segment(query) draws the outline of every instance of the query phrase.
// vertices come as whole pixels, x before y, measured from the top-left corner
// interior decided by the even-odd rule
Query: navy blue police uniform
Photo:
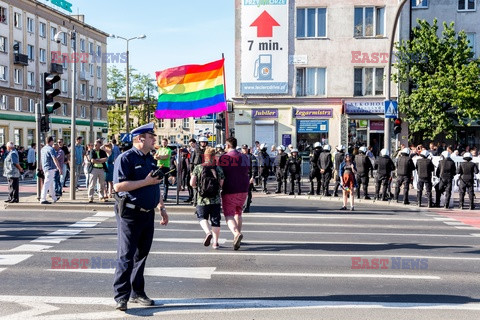
[[[144,272],[146,260],[151,247],[154,233],[154,210],[160,202],[160,188],[158,184],[143,187],[127,192],[118,192],[119,197],[126,196],[123,212],[117,200],[114,207],[117,223],[118,236],[117,259],[117,267],[115,271],[114,289],[116,301],[145,296],[145,289]],[[121,155],[115,160],[113,182],[115,184],[127,181],[133,181],[144,180],[152,170],[157,169],[156,162],[150,153],[145,154],[137,148],[133,147]]]

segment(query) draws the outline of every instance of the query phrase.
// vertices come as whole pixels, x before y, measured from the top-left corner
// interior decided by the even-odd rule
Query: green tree
[[[480,60],[473,59],[474,54],[463,30],[456,34],[453,21],[450,25],[444,22],[442,33],[439,37],[436,18],[431,26],[426,20],[418,20],[418,27],[413,28],[413,41],[405,40],[395,45],[398,52],[394,66],[399,72],[391,77],[396,82],[411,84],[411,94],[408,93],[408,89],[402,88],[399,95],[399,111],[405,115],[405,119],[408,123],[410,135],[417,135],[432,140],[438,135],[442,133],[448,138],[453,138],[456,126],[469,126],[480,117]]]
[[[125,111],[121,108],[117,106],[111,106],[108,111],[107,114],[109,129],[109,134],[112,135],[117,135],[124,131],[125,127]]]
[[[125,95],[126,82],[125,73],[123,72],[115,66],[110,66],[107,70],[107,84],[108,96],[116,100],[120,97],[126,96]]]

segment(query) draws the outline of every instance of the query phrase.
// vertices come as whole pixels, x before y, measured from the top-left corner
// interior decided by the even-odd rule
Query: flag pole
[[[228,104],[226,96],[226,89],[225,70],[225,66],[223,62],[223,73],[224,87],[224,91],[225,101],[227,104],[227,109],[225,112],[224,110],[225,128],[225,140],[229,138],[229,131],[228,114]],[[222,53],[222,58],[224,61],[224,53]]]

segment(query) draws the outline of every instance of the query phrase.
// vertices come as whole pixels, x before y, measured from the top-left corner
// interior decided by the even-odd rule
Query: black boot
[[[474,210],[475,208],[473,196],[470,200],[470,204],[469,208],[470,210]]]
[[[309,191],[308,195],[312,195],[316,194],[314,192],[314,182],[312,181],[310,181],[310,193]]]
[[[440,207],[440,202],[441,194],[438,192],[436,192],[435,197],[435,207]]]
[[[291,182],[291,186],[290,190],[289,195],[294,195],[294,181]]]
[[[422,199],[422,194],[421,192],[417,192],[417,199],[418,207],[421,207]]]
[[[317,182],[316,195],[320,195],[320,183],[319,185],[318,180]]]
[[[276,194],[280,194],[281,192],[282,185],[281,182],[277,182],[277,188],[275,192]]]
[[[297,181],[298,189],[298,195],[301,195],[301,188],[300,181]]]
[[[406,191],[404,191],[404,195],[403,204],[407,205],[410,204],[409,199],[408,192]]]
[[[287,187],[287,180],[284,180],[284,194],[288,194]]]

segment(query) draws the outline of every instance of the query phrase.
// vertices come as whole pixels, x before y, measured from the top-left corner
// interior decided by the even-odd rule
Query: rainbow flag
[[[207,114],[216,113],[226,110],[227,106],[225,98],[224,77],[224,58],[204,65],[187,65],[171,68],[161,71],[156,72],[156,76],[159,92],[157,108],[156,107],[155,116],[160,119],[176,119],[192,117],[199,117]]]

